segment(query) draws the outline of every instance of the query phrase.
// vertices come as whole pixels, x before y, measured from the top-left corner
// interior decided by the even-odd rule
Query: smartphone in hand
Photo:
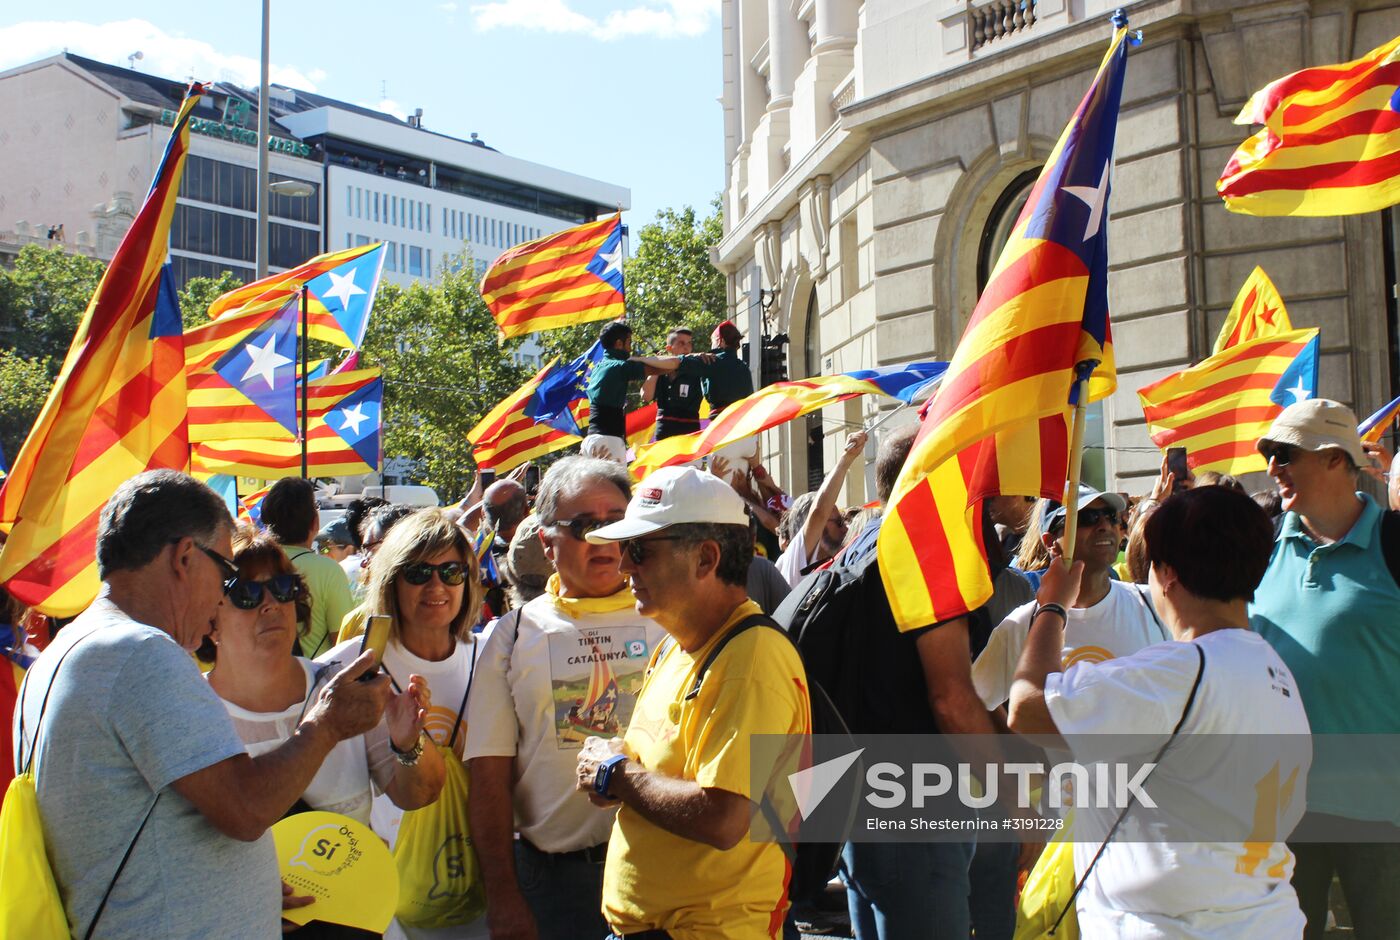
[[[372,680],[378,676],[382,667],[383,658],[389,637],[391,617],[387,615],[372,615],[367,618],[366,628],[362,638],[360,653],[374,651],[374,666],[360,677],[360,681]]]
[[[1173,492],[1178,492],[1184,489],[1190,476],[1190,472],[1187,459],[1187,450],[1183,447],[1172,447],[1167,450],[1167,470],[1173,474]]]

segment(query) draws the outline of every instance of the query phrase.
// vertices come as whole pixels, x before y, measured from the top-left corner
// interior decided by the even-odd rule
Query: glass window
[[[432,277],[432,257],[431,248],[425,250],[426,254],[426,259],[425,263],[428,276]]]
[[[367,236],[361,235],[355,235],[355,246],[363,246],[369,244],[370,240]]]
[[[386,260],[385,267],[391,272],[397,272],[395,243],[389,241],[386,245]]]
[[[346,212],[349,216],[353,211],[353,187],[346,186],[346,199],[347,197]]]
[[[373,196],[373,221],[378,222],[379,220],[379,193],[375,192]]]
[[[319,247],[319,234],[317,230],[272,223],[269,228],[270,242],[269,261],[272,266],[288,268],[302,263],[317,254]]]
[[[346,233],[346,249],[353,247],[352,239],[353,237],[350,233]]]
[[[408,267],[408,274],[415,276],[422,276],[423,272],[423,262],[422,249],[418,246],[413,246],[409,248]]]

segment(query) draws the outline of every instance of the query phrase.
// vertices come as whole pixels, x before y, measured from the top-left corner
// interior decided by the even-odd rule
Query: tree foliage
[[[515,364],[510,355],[521,342],[517,340],[498,345],[495,325],[478,290],[469,259],[457,271],[443,274],[434,285],[413,284],[406,288],[382,284],[371,316],[360,365],[382,367],[384,375],[384,432],[382,443],[385,458],[404,457],[418,461],[425,484],[433,486],[445,501],[464,494],[472,477],[471,446],[465,435],[502,399],[527,380],[531,371]]]
[[[243,285],[244,282],[225,269],[218,278],[196,277],[190,279],[179,293],[180,308],[184,327],[188,329],[208,323],[208,308],[219,296]]]
[[[55,248],[30,245],[21,249],[12,269],[0,269],[0,346],[25,359],[52,359],[51,374],[55,373],[65,357],[82,316],[105,271],[104,262]]]
[[[0,446],[5,456],[7,466],[15,459],[30,429],[42,408],[52,384],[54,371],[57,367],[50,358],[27,359],[7,349],[0,349]]]

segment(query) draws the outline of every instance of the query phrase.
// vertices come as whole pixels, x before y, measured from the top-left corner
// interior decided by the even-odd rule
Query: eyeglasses
[[[575,540],[585,541],[588,534],[620,520],[616,519],[597,519],[585,517],[581,517],[570,520],[560,520],[553,523],[548,527],[555,529],[568,531]]]
[[[686,539],[680,536],[660,536],[644,539],[638,538],[622,541],[622,547],[633,563],[639,565],[644,564],[649,556],[650,551],[646,546],[653,543],[667,541],[685,541]]]
[[[420,586],[426,584],[435,573],[443,584],[449,586],[458,586],[464,583],[468,571],[463,562],[451,561],[434,565],[424,562],[408,565],[399,573],[409,585]]]
[[[1293,445],[1268,443],[1260,446],[1259,451],[1266,461],[1266,463],[1271,462],[1277,466],[1288,466],[1299,449]]]
[[[303,586],[300,578],[293,574],[281,574],[262,581],[258,581],[236,577],[226,582],[225,592],[233,606],[243,610],[254,610],[262,604],[265,590],[275,600],[280,603],[290,603],[303,594]]]

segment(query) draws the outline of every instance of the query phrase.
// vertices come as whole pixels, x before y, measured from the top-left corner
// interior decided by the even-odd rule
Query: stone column
[[[805,29],[791,11],[788,0],[768,0],[770,111],[791,106],[796,77],[804,67],[807,56]]]
[[[853,0],[816,0],[815,11],[815,40],[812,52],[816,55],[835,50],[849,51],[855,47],[858,26],[857,3]]]

